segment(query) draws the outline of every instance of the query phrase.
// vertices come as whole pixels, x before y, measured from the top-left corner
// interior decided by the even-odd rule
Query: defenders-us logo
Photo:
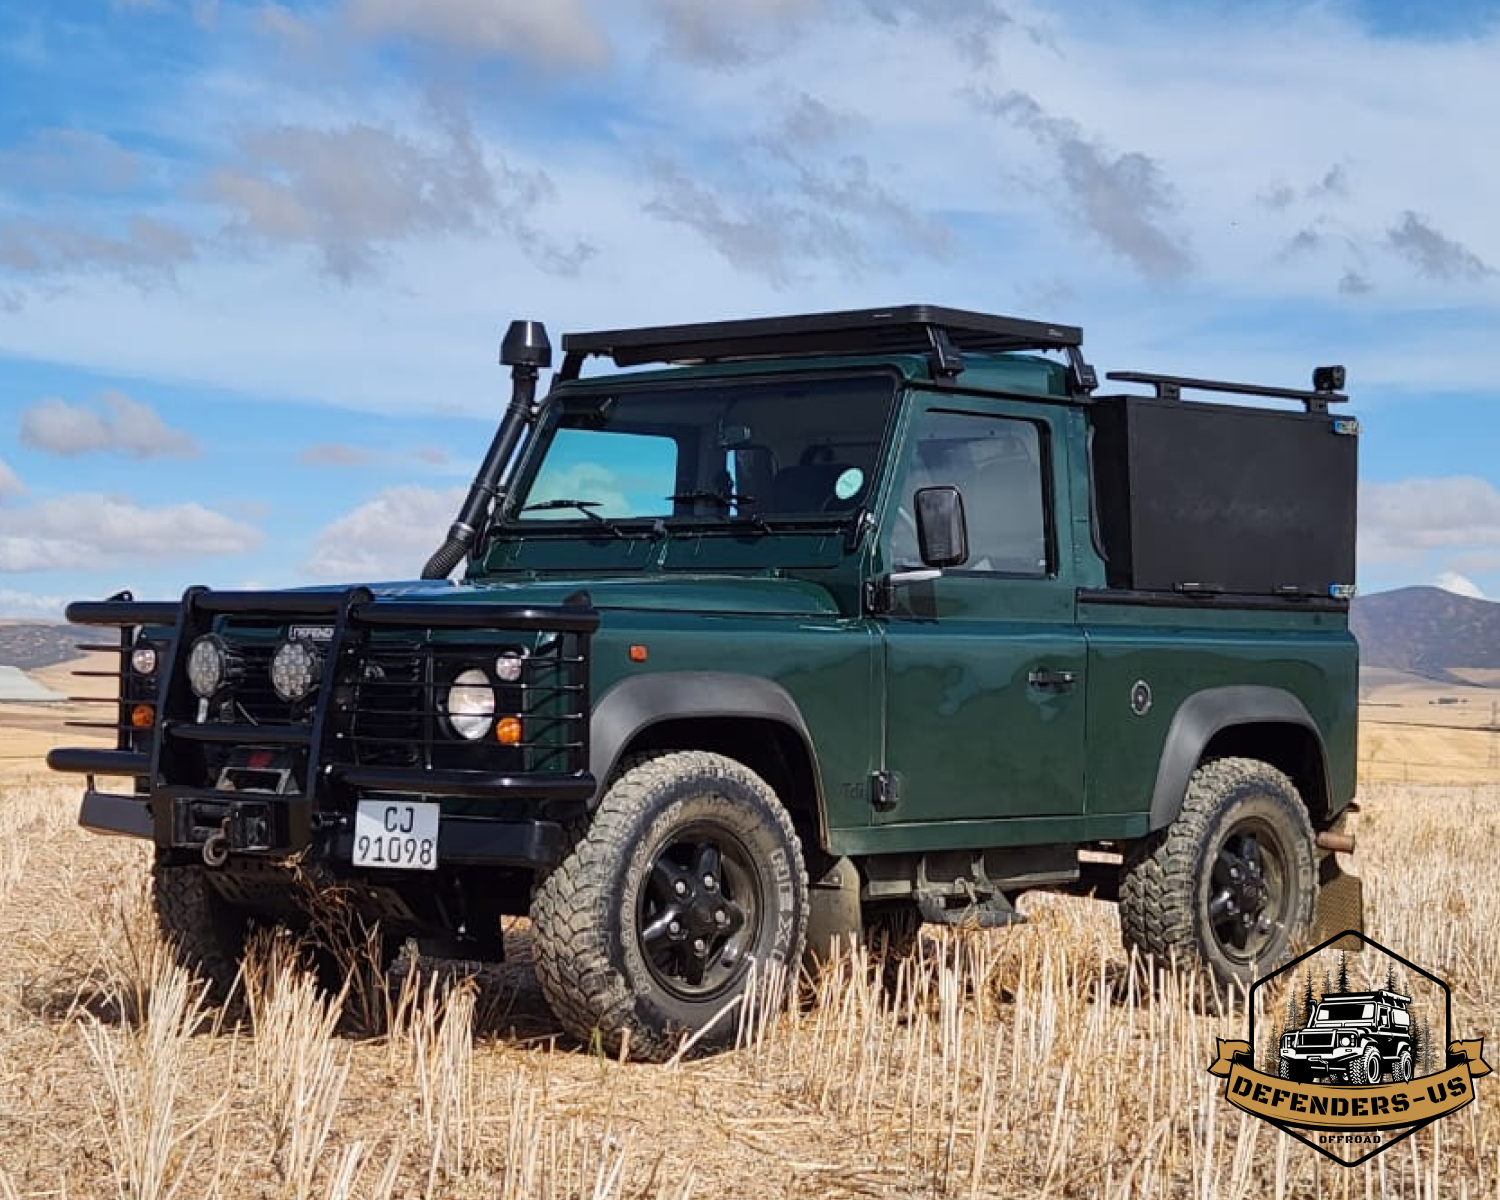
[[[1342,933],[1259,981],[1252,987],[1249,1041],[1219,1039],[1218,1058],[1207,1070],[1225,1080],[1225,1098],[1243,1111],[1262,1118],[1340,1163],[1356,1166],[1426,1125],[1469,1105],[1475,1096],[1474,1080],[1491,1072],[1482,1057],[1482,1039],[1463,1041],[1452,1038],[1450,990],[1442,980],[1353,930]],[[1350,947],[1377,953],[1349,954]]]

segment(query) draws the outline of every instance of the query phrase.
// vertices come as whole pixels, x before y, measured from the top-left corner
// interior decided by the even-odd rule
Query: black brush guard
[[[438,841],[439,862],[533,867],[554,865],[565,848],[562,822],[583,812],[597,785],[588,768],[588,646],[600,618],[583,593],[558,607],[527,607],[437,600],[378,599],[366,588],[336,592],[248,592],[190,589],[180,603],[134,601],[127,595],[68,606],[70,622],[120,628],[119,646],[89,646],[119,651],[121,683],[114,721],[75,723],[116,731],[116,748],[57,748],[46,757],[51,769],[88,775],[79,823],[97,832],[152,839],[164,851],[284,857],[311,851],[315,857],[349,862],[354,804],[361,798],[384,796],[469,799],[465,812],[443,814]],[[186,677],[187,656],[196,638],[236,621],[273,625],[312,621],[328,629],[321,682],[302,711],[256,712],[234,703],[230,719],[207,718]],[[515,747],[466,743],[443,730],[437,711],[443,662],[470,661],[519,638],[542,643],[526,657],[518,686],[498,691],[516,701],[526,734]],[[206,766],[246,746],[296,766],[280,777],[296,787],[221,789]],[[153,689],[145,689],[128,665],[137,635],[150,628],[172,630],[163,642]],[[134,795],[101,790],[95,776],[134,778]],[[138,704],[152,708],[152,726],[142,729],[131,717]]]

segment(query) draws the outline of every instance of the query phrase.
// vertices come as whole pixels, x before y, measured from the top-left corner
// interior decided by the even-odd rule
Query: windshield
[[[1317,1022],[1322,1023],[1353,1021],[1371,1021],[1374,1015],[1374,1005],[1369,1003],[1334,1003],[1321,1005],[1317,1012]]]
[[[559,397],[548,404],[506,507],[507,523],[649,520],[743,521],[764,526],[779,518],[846,519],[869,501],[895,397],[895,381],[886,374],[858,377],[707,382]]]

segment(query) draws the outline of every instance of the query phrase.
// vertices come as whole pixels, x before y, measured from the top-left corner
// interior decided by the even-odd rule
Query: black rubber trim
[[[1253,595],[1234,593],[1145,591],[1140,590],[1080,588],[1075,596],[1079,603],[1144,607],[1222,609],[1259,611],[1348,613],[1350,601],[1330,597],[1309,595],[1285,596]]]
[[[1169,825],[1180,812],[1190,779],[1211,739],[1223,729],[1239,726],[1276,724],[1297,726],[1310,731],[1316,741],[1325,794],[1331,795],[1327,773],[1327,752],[1321,731],[1297,696],[1281,689],[1260,685],[1235,685],[1199,691],[1184,701],[1175,714],[1163,745],[1150,811],[1150,827],[1153,831]]]
[[[636,736],[650,726],[670,720],[700,718],[742,718],[771,720],[791,728],[803,742],[813,769],[818,813],[823,813],[818,761],[807,725],[791,695],[778,684],[761,677],[729,672],[664,672],[629,678],[609,689],[595,704],[590,727],[590,768],[596,780],[611,779],[623,753]]]

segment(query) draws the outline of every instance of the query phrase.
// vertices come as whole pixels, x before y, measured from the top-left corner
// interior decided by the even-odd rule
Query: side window
[[[957,570],[1037,577],[1045,576],[1049,569],[1044,479],[1043,442],[1038,426],[1025,420],[929,410],[918,419],[897,493],[897,511],[889,526],[889,559],[893,565],[912,565],[919,560],[914,519],[914,494],[923,487],[946,485],[957,487],[963,496],[969,543],[969,560]]]

